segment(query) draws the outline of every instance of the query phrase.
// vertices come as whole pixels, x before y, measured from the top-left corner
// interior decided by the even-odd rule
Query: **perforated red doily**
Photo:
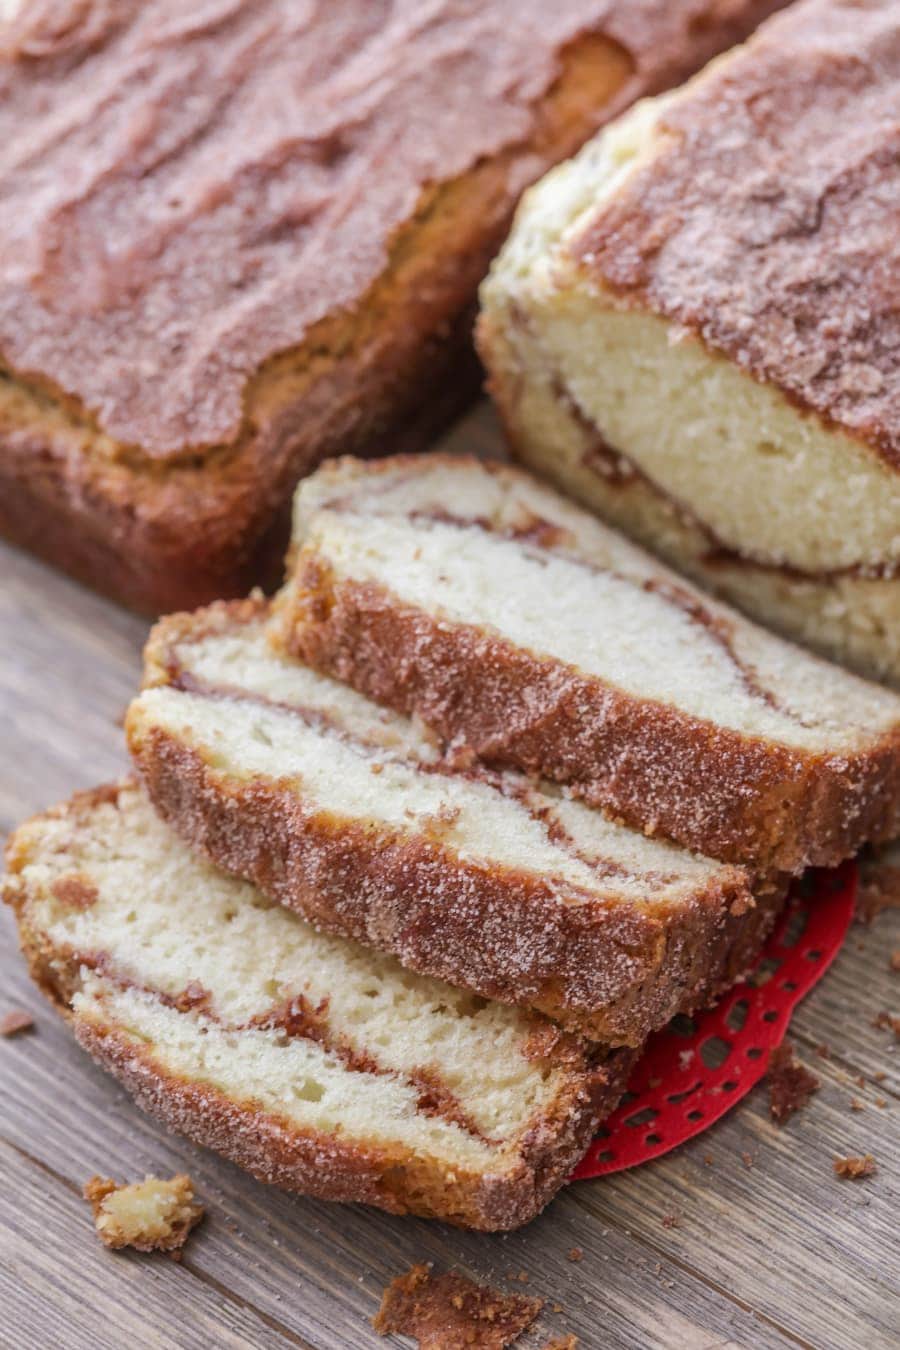
[[[810,873],[794,886],[790,900],[750,976],[721,999],[717,1007],[691,1017],[678,1017],[664,1030],[652,1036],[631,1077],[624,1100],[604,1125],[573,1174],[573,1179],[586,1179],[635,1166],[657,1157],[709,1127],[747,1093],[765,1073],[769,1051],[782,1042],[795,1006],[821,978],[841,947],[853,914],[857,882],[856,865],[849,863],[834,871]]]

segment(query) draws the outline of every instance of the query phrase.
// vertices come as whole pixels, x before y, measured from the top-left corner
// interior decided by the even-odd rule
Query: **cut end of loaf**
[[[636,832],[544,784],[512,772],[489,771],[445,753],[419,722],[387,711],[346,686],[283,656],[269,642],[266,605],[260,600],[162,620],[148,643],[146,689],[129,711],[126,722],[130,750],[156,808],[186,841],[224,869],[254,881],[264,892],[327,929],[394,953],[407,967],[502,1001],[535,1008],[595,1040],[639,1045],[650,1030],[707,998],[728,978],[737,955],[770,918],[771,905],[754,906],[754,880],[746,873]]]
[[[129,1088],[143,1107],[170,1125],[242,1164],[262,1179],[328,1198],[366,1202],[487,1229],[513,1227],[533,1216],[554,1193],[589,1140],[596,1116],[617,1089],[599,1062],[605,1057],[545,1022],[404,971],[393,960],[316,931],[245,885],[196,860],[158,820],[140,789],[127,784],[79,799],[20,828],[11,842],[5,895],[17,912],[21,938],[36,980],[62,1007],[82,1043]],[[71,905],[71,888],[60,884],[75,875],[97,892],[91,905]]]
[[[889,838],[900,830],[900,699],[786,643],[709,597],[536,480],[507,467],[434,455],[367,465],[345,459],[319,473],[299,490],[295,506],[293,571],[277,603],[276,634],[286,649],[389,706],[420,718],[446,743],[491,762],[542,774],[649,834],[667,836],[701,852],[768,871],[799,871],[810,864],[833,865],[869,840]]]
[[[884,111],[895,101],[897,22],[881,5],[858,10],[825,3],[795,7],[676,92],[636,105],[529,192],[480,296],[479,345],[513,450],[522,461],[749,614],[870,676],[900,685],[900,490],[895,317],[879,279],[893,246],[893,215],[878,178],[865,175],[888,149]],[[781,186],[771,190],[773,163]]]

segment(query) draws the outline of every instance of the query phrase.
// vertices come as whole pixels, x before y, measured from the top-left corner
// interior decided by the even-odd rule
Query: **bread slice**
[[[590,516],[520,471],[499,465],[435,455],[397,458],[368,466],[349,459],[323,468],[297,492],[292,572],[278,602],[276,640],[300,658],[399,711],[418,715],[443,740],[489,761],[539,772],[650,834],[660,833],[698,851],[766,871],[835,863],[868,841],[900,834],[900,698],[786,644],[704,595]]]
[[[484,996],[536,1008],[594,1039],[635,1045],[677,1013],[701,1005],[740,974],[765,934],[783,895],[783,885],[760,886],[756,902],[748,872],[645,837],[524,776],[446,760],[419,724],[381,709],[356,692],[275,652],[266,639],[267,603],[261,599],[215,606],[160,622],[146,650],[146,690],[130,707],[126,722],[130,750],[157,811],[193,848],[321,927],[392,953],[408,968],[442,978]]]
[[[897,240],[896,111],[900,94],[900,8],[895,4],[812,0],[793,6],[678,92],[639,104],[529,193],[483,292],[478,343],[515,453],[525,462],[746,612],[864,673],[900,685],[900,339],[894,279],[900,266]]]
[[[394,962],[341,939],[324,936],[247,885],[196,859],[161,821],[138,786],[126,784],[83,795],[19,828],[9,844],[5,898],[14,906],[33,977],[66,1014],[80,1043],[125,1084],[141,1106],[170,1126],[246,1167],[260,1179],[330,1199],[371,1203],[396,1213],[408,1211],[482,1229],[508,1229],[531,1219],[554,1194],[589,1141],[597,1118],[612,1109],[635,1052],[607,1053],[561,1032],[544,1020],[407,973]]]
[[[154,615],[248,589],[283,550],[291,492],[298,478],[328,454],[418,444],[476,388],[470,338],[477,287],[506,232],[520,192],[637,97],[673,85],[752,29],[780,0],[493,0],[488,5],[400,0],[385,10],[367,0],[308,6],[291,0],[238,0],[213,10],[175,0],[102,6],[71,1],[52,6],[23,4],[0,32],[0,530],[98,588]]]

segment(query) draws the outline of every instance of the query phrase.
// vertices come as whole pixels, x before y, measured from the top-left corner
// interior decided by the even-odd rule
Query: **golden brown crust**
[[[131,737],[131,751],[149,794],[162,818],[194,849],[323,929],[392,952],[405,966],[504,1002],[533,1007],[594,1039],[634,1045],[676,1013],[699,1006],[742,973],[768,931],[783,897],[783,887],[760,895],[752,909],[740,883],[732,894],[715,885],[682,907],[643,909],[589,902],[561,904],[552,887],[527,875],[470,864],[421,838],[378,837],[321,813],[308,814],[294,792],[257,780],[238,787],[224,784],[196,751],[157,729],[142,740]]]
[[[303,1131],[279,1117],[168,1072],[146,1044],[127,1036],[119,1027],[74,1013],[70,1003],[80,984],[81,956],[56,946],[29,925],[29,884],[23,875],[33,844],[29,841],[42,816],[12,836],[2,897],[16,911],[20,942],[34,981],[70,1022],[79,1042],[126,1086],[141,1107],[168,1126],[245,1167],[260,1180],[331,1200],[369,1203],[395,1213],[413,1213],[487,1231],[512,1228],[528,1221],[550,1200],[587,1147],[597,1123],[615,1108],[639,1051],[589,1049],[551,1026],[535,1052],[540,1056],[564,1057],[568,1071],[551,1108],[533,1120],[514,1165],[492,1175],[455,1168],[452,1175],[434,1159],[310,1130]],[[81,794],[45,815],[71,820],[74,829],[97,802],[116,801],[120,792],[133,792],[133,784],[125,783]]]
[[[475,381],[468,340],[474,291],[505,232],[514,202],[524,183],[575,149],[601,122],[639,95],[681,78],[775,7],[775,0],[741,0],[737,3],[685,0],[677,12],[661,4],[655,22],[665,24],[666,42],[651,42],[653,20],[636,9],[612,16],[611,28],[640,47],[637,72],[624,47],[596,31],[585,31],[558,54],[556,81],[526,108],[528,125],[521,140],[483,159],[465,174],[422,191],[415,213],[389,239],[387,266],[354,304],[311,325],[300,345],[262,362],[244,389],[242,423],[234,438],[208,448],[188,445],[165,462],[146,454],[139,443],[112,439],[78,401],[38,374],[0,375],[0,532],[100,590],[153,615],[246,591],[253,582],[274,580],[286,529],[287,500],[295,482],[328,455],[420,446],[467,396]],[[595,8],[585,4],[588,25]]]
[[[390,952],[409,968],[505,1002],[533,1007],[592,1039],[637,1045],[674,1015],[702,1005],[741,974],[767,934],[785,892],[782,883],[760,884],[755,902],[746,874],[736,869],[695,890],[682,903],[653,900],[646,906],[560,896],[558,883],[528,873],[466,861],[437,838],[366,829],[306,805],[297,790],[257,777],[245,783],[224,780],[196,749],[156,726],[146,734],[130,718],[126,725],[131,753],[158,813],[190,846],[224,869],[254,882],[262,891],[324,929]],[[177,648],[264,616],[267,606],[260,598],[163,619],[153,630],[145,654],[146,685],[180,681]]]
[[[565,54],[561,79],[534,112],[531,141],[508,148],[458,179],[424,192],[417,210],[392,241],[387,269],[352,311],[331,315],[312,327],[301,346],[276,358],[250,383],[242,428],[233,442],[162,464],[112,440],[45,394],[0,374],[0,532],[99,589],[143,611],[158,614],[246,591],[256,581],[275,581],[287,535],[289,496],[296,481],[329,455],[421,447],[474,393],[477,377],[468,346],[475,290],[508,225],[514,201],[505,184],[518,160],[534,156],[533,176],[570,152],[599,124],[600,90],[613,100],[631,69],[613,44],[587,36]],[[590,81],[593,101],[584,97]]]
[[[337,580],[314,558],[300,552],[292,583],[281,596],[280,631],[289,650],[312,667],[340,678],[373,699],[406,714],[416,714],[444,740],[462,742],[487,762],[513,765],[563,782],[591,805],[604,808],[636,828],[650,828],[706,855],[751,865],[761,873],[796,872],[809,865],[832,865],[857,852],[863,843],[887,840],[900,834],[900,730],[889,733],[867,751],[837,756],[781,746],[705,722],[673,707],[634,698],[562,664],[534,656],[485,631],[431,618],[426,612],[405,606],[376,584]],[[510,707],[534,709],[528,722],[513,723]],[[583,709],[596,707],[597,714],[586,727]],[[653,821],[648,820],[647,802],[653,802]]]
[[[470,322],[468,310],[454,333],[444,333],[440,344],[410,326],[410,318],[398,309],[396,330],[385,326],[375,350],[348,351],[313,380],[303,396],[281,408],[276,419],[219,453],[158,467],[140,459],[130,462],[114,444],[94,448],[91,438],[55,410],[49,415],[18,389],[12,398],[0,371],[0,534],[103,593],[151,616],[246,592],[254,583],[277,584],[289,531],[289,500],[294,484],[326,457],[346,451],[374,455],[401,447],[417,450],[442,429],[475,393],[478,375],[467,345]],[[420,408],[426,389],[440,391]],[[410,334],[416,335],[416,351],[406,349]]]
[[[592,1075],[592,1090],[558,1103],[554,1116],[536,1123],[517,1169],[492,1178],[457,1170],[450,1176],[429,1159],[393,1156],[386,1148],[364,1147],[335,1135],[301,1131],[251,1105],[236,1103],[216,1089],[188,1082],[163,1071],[148,1049],[126,1039],[113,1027],[102,1027],[69,1014],[77,1039],[92,1056],[122,1082],[142,1109],[175,1131],[215,1151],[250,1171],[258,1180],[328,1200],[370,1204],[396,1214],[411,1213],[485,1231],[505,1230],[524,1224],[540,1212],[565,1179],[589,1143],[597,1122],[610,1113],[622,1092],[628,1075],[617,1067],[608,1086],[600,1069]],[[622,1063],[629,1071],[637,1054],[621,1050]]]

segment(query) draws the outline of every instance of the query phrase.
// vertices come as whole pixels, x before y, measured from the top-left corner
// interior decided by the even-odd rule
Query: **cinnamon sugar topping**
[[[476,1284],[465,1276],[452,1272],[434,1276],[430,1264],[418,1264],[392,1282],[384,1292],[381,1306],[372,1324],[381,1336],[396,1334],[415,1338],[421,1350],[506,1350],[528,1329],[541,1311],[543,1300],[518,1294],[507,1294]]]
[[[98,6],[73,0],[52,6],[25,5],[0,34],[0,182],[6,204],[0,230],[0,348],[9,367],[34,377],[115,439],[159,459],[232,440],[241,426],[246,383],[266,361],[300,344],[314,323],[336,310],[353,308],[386,267],[392,237],[415,213],[426,188],[463,175],[480,161],[534,140],[541,101],[560,73],[560,52],[586,32],[609,34],[607,57],[622,62],[622,103],[695,67],[770,6],[765,0],[630,0],[626,6],[606,0],[510,0],[485,6],[442,0],[424,15],[416,0],[384,7],[359,1],[313,6],[270,0],[197,7],[175,0]],[[512,156],[507,179],[510,203],[543,166],[539,153]]]
[[[644,304],[726,354],[754,376],[780,386],[788,396],[871,443],[893,467],[900,468],[900,323],[895,284],[900,262],[897,98],[900,85],[900,14],[896,6],[867,0],[850,5],[835,0],[793,5],[736,55],[662,110],[660,151],[590,223],[572,246],[575,255],[627,304]]]

